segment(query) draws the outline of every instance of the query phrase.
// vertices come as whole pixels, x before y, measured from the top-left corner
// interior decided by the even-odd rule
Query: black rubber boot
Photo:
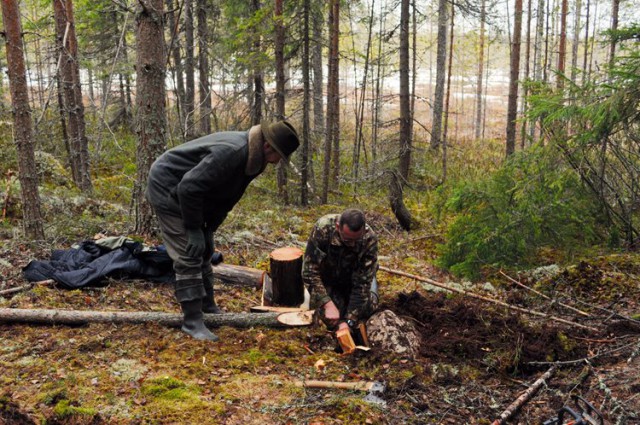
[[[182,330],[197,340],[208,340],[214,342],[219,340],[219,337],[210,331],[205,325],[203,320],[202,299],[197,299],[193,300],[180,302],[184,316]]]
[[[203,283],[206,294],[203,299],[202,312],[209,314],[221,314],[225,312],[219,307],[217,305],[215,301],[214,295],[213,280],[213,276],[209,275],[204,277]]]

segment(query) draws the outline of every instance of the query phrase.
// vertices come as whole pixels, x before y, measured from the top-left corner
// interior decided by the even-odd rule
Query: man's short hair
[[[365,223],[365,218],[364,213],[360,210],[351,208],[346,210],[340,215],[339,222],[340,227],[346,225],[350,230],[355,232],[359,231],[364,227]]]

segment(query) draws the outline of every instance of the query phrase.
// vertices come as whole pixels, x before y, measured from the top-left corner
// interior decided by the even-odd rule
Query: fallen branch
[[[100,311],[37,309],[26,309],[0,308],[0,322],[37,323],[55,325],[82,325],[88,323],[155,323],[173,327],[181,326],[183,318],[182,314],[157,312],[132,312],[116,311],[110,312]],[[280,328],[294,326],[302,326],[311,324],[311,312],[293,313],[240,313],[206,314],[204,320],[208,326],[216,327],[225,326],[244,328],[259,326]]]
[[[571,310],[581,315],[586,317],[590,317],[590,314],[578,309],[568,305],[555,300],[545,294],[542,293],[521,283],[504,273],[505,272],[499,271],[502,275],[515,284],[527,290],[532,292],[537,295],[552,302],[552,304],[557,304],[561,306]]]
[[[522,394],[502,412],[498,419],[496,419],[491,425],[502,425],[517,413],[519,409],[527,403],[539,390],[546,382],[546,381],[552,377],[556,370],[556,366],[553,366],[538,379]]]
[[[527,362],[528,365],[558,365],[556,366],[573,365],[583,363],[590,364],[594,360],[600,357],[611,354],[628,349],[629,348],[640,342],[640,339],[638,341],[615,348],[607,351],[601,352],[592,356],[574,360],[563,361],[547,362],[543,362],[537,361]]]
[[[514,306],[505,302],[473,293],[462,289],[455,288],[431,279],[388,268],[380,265],[379,269],[388,273],[406,277],[414,279],[418,281],[427,283],[434,286],[442,288],[449,291],[459,293],[466,296],[499,305],[515,311],[546,318],[555,321],[594,332],[598,332],[598,329],[560,318],[537,311]]]
[[[56,283],[52,278],[47,280],[41,281],[31,283],[24,285],[3,290],[0,291],[0,296],[13,295],[13,294],[28,290],[35,286],[42,285],[50,285]]]

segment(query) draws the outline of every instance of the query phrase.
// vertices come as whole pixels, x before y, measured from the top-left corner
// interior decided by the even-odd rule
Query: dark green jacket
[[[211,134],[175,147],[165,152],[153,163],[149,173],[147,196],[157,213],[173,215],[182,218],[186,228],[199,228],[205,225],[215,231],[225,218],[228,213],[240,199],[249,184],[264,168],[254,175],[249,176],[244,173],[249,154],[248,131],[230,131]]]

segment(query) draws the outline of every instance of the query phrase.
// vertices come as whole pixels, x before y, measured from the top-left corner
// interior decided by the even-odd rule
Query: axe
[[[365,401],[382,406],[386,406],[386,402],[380,396],[384,393],[386,386],[384,382],[376,381],[339,382],[335,381],[307,380],[302,381],[296,381],[295,384],[297,387],[310,388],[317,388],[328,389],[332,388],[352,390],[362,391],[366,391],[367,395],[362,399]]]

